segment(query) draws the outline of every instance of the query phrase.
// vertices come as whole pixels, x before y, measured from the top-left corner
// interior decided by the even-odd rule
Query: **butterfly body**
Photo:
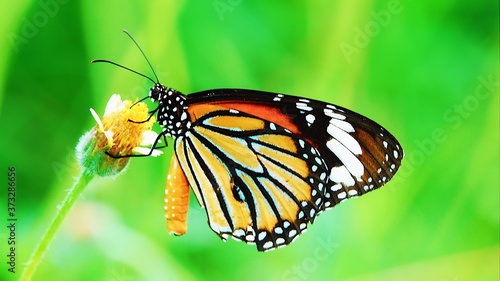
[[[158,83],[150,89],[149,96],[153,102],[157,102],[158,106],[156,110],[158,123],[163,129],[164,135],[171,137],[176,137],[183,134],[189,126],[190,122],[187,115],[185,101],[186,103],[186,96],[172,88],[167,88],[163,85]]]

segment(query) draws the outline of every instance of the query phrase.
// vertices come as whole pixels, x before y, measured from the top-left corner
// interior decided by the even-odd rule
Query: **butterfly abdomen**
[[[189,184],[180,166],[176,156],[173,154],[171,161],[165,189],[164,204],[165,215],[167,222],[167,229],[170,234],[181,235],[185,234],[187,231],[187,215],[189,203]]]

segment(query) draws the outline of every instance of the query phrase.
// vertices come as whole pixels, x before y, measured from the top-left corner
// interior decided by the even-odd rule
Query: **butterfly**
[[[199,203],[206,211],[210,228],[225,241],[230,236],[237,240],[256,245],[259,251],[267,251],[288,245],[307,230],[308,224],[313,222],[320,213],[350,198],[360,196],[381,187],[393,177],[400,166],[404,155],[402,147],[393,135],[377,123],[359,114],[342,107],[320,101],[287,95],[244,89],[213,89],[185,95],[160,83],[155,73],[156,81],[140,73],[108,60],[93,60],[113,64],[148,78],[154,83],[147,97],[157,104],[150,117],[155,115],[162,130],[152,149],[156,147],[161,138],[170,137],[174,139],[174,152],[170,164],[165,191],[165,214],[169,232],[178,235],[186,234],[190,186]],[[129,33],[125,32],[137,46],[154,72],[143,51]]]

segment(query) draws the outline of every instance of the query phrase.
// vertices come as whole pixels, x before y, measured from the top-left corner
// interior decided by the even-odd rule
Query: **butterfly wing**
[[[339,202],[353,196],[360,195],[381,186],[390,179],[400,165],[402,150],[396,140],[384,129],[374,122],[349,110],[324,103],[271,93],[243,90],[222,89],[202,92],[188,96],[188,111],[191,123],[187,132],[175,140],[175,149],[178,160],[200,204],[206,208],[210,227],[225,240],[230,235],[236,239],[257,244],[258,250],[265,251],[291,243],[323,209],[332,207]]]
[[[292,133],[275,124],[235,110],[218,110],[205,115],[195,122],[188,133],[177,138],[175,144],[176,154],[190,184],[201,204],[206,208],[210,227],[225,240],[230,235],[237,239],[250,243],[256,243],[259,250],[264,251],[288,244],[307,228],[307,222],[312,222],[317,213],[322,210],[326,179],[326,164],[319,156],[319,151]]]
[[[291,96],[260,91],[236,89],[217,89],[192,94],[188,96],[192,105],[211,104],[236,109],[282,126],[300,137],[318,150],[329,169],[328,174],[331,194],[326,194],[332,196],[330,203],[326,203],[328,208],[347,198],[360,195],[380,187],[392,178],[400,166],[404,153],[400,144],[386,129],[368,118],[342,107],[318,101]]]

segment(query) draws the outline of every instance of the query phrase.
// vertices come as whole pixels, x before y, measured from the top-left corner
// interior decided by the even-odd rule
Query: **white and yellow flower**
[[[124,169],[129,160],[127,156],[140,155],[147,155],[158,156],[163,153],[152,146],[158,137],[158,134],[151,130],[155,120],[154,116],[148,121],[142,122],[148,119],[149,115],[148,109],[145,103],[140,102],[132,106],[132,102],[129,100],[122,101],[120,95],[114,93],[109,100],[106,106],[102,120],[93,108],[90,109],[92,115],[98,124],[88,132],[82,136],[77,146],[77,157],[79,162],[83,167],[92,171],[99,175],[104,176],[116,174]],[[140,121],[140,122],[133,122],[129,120]]]

